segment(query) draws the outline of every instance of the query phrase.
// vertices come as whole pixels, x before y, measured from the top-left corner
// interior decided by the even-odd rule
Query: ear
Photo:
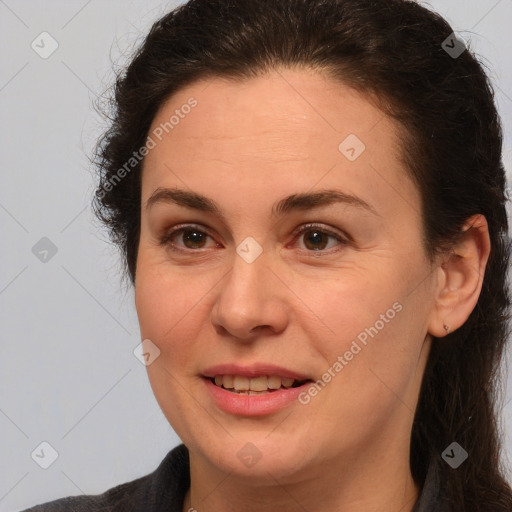
[[[490,251],[490,240],[487,221],[483,215],[477,214],[469,218],[463,227],[460,240],[449,253],[440,258],[442,262],[437,270],[439,276],[436,289],[435,302],[428,327],[428,331],[432,336],[439,337],[445,336],[447,332],[444,326],[448,326],[450,333],[464,324],[476,305],[481,291],[485,270]]]

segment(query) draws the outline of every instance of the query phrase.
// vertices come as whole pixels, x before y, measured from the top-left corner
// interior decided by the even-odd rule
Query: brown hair
[[[500,467],[500,440],[497,427],[498,369],[509,331],[510,297],[505,278],[512,246],[508,236],[501,128],[488,78],[470,50],[454,58],[441,45],[454,32],[444,19],[411,0],[192,0],[157,21],[129,65],[117,78],[111,114],[112,125],[98,144],[97,159],[100,180],[94,203],[96,213],[109,229],[112,240],[120,246],[130,278],[134,283],[140,226],[141,164],[138,160],[120,180],[118,172],[146,142],[151,123],[161,104],[179,89],[202,77],[221,76],[241,79],[253,77],[275,68],[299,66],[322,70],[346,84],[379,99],[381,110],[399,121],[404,130],[401,148],[404,161],[421,194],[425,250],[431,259],[455,241],[466,219],[481,212],[488,221],[492,248],[478,302],[465,324],[442,340],[434,338],[412,430],[410,467],[417,482],[423,482],[429,461],[437,463],[447,500],[457,512],[512,511],[512,494]],[[469,453],[469,458],[455,471],[440,456],[454,440]]]

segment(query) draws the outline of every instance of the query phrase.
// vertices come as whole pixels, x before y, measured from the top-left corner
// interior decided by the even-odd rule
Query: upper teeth
[[[228,375],[215,375],[215,385],[222,386],[227,389],[233,389],[237,391],[266,391],[270,389],[276,390],[283,386],[290,389],[295,381],[293,378],[286,378],[278,376],[261,376],[250,378],[244,376]]]

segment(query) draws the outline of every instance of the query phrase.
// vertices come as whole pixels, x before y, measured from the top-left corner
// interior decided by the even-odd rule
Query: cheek
[[[169,329],[175,316],[180,315],[176,308],[170,307],[175,300],[163,286],[157,276],[147,271],[139,266],[137,273],[137,279],[135,289],[135,301],[142,339],[148,338],[157,344],[166,328]]]
[[[163,339],[166,333],[185,316],[190,300],[188,295],[193,293],[193,285],[186,285],[184,281],[177,276],[177,272],[173,271],[161,261],[154,251],[141,247],[138,254],[135,290],[135,302],[142,336],[156,342]]]
[[[207,299],[207,292],[211,287],[199,279],[189,276],[180,275],[179,270],[172,271],[162,271],[159,265],[145,265],[142,258],[137,271],[137,279],[135,289],[135,301],[142,339],[150,339],[160,350],[159,363],[165,365],[170,370],[177,369],[186,372],[195,360],[196,340],[201,339],[200,330],[209,317]]]
[[[324,352],[324,359],[329,362],[315,387],[303,401],[310,400],[309,404],[321,419],[322,429],[327,430],[332,429],[333,434],[340,443],[359,444],[361,436],[374,435],[375,431],[384,431],[397,411],[399,417],[407,417],[409,413],[408,408],[413,408],[412,391],[417,369],[417,363],[420,345],[408,338],[404,331],[408,324],[405,308],[400,309],[401,304],[393,303],[397,306],[367,303],[367,309],[358,310],[354,305],[354,317],[339,314],[339,326],[341,334],[335,343],[330,344],[328,353]],[[399,421],[394,427],[403,428]],[[387,321],[380,319],[381,311]],[[359,429],[354,429],[354,425],[358,425]]]
[[[332,382],[334,388],[338,388],[344,401],[350,402],[356,411],[362,405],[356,401],[363,399],[376,405],[383,400],[382,393],[386,394],[386,384],[399,393],[406,388],[414,377],[418,359],[424,337],[424,322],[427,315],[426,306],[420,307],[426,297],[418,290],[421,297],[410,294],[410,283],[403,279],[403,272],[395,271],[395,280],[389,268],[387,273],[371,273],[371,279],[357,279],[363,276],[344,276],[344,280],[322,287],[322,293],[318,292],[311,296],[312,310],[320,312],[321,325],[317,320],[317,335],[310,338],[316,342],[315,350],[321,352],[326,365],[321,380]]]
[[[169,273],[164,275],[158,271],[158,266],[144,266],[142,259],[137,272],[137,280],[135,290],[135,299],[142,339],[150,339],[158,348],[161,354],[146,368],[150,384],[156,399],[169,422],[183,439],[187,439],[187,430],[184,425],[184,418],[198,415],[197,405],[195,401],[188,400],[189,394],[184,392],[184,386],[190,386],[190,377],[197,373],[196,365],[199,355],[194,342],[199,338],[199,327],[205,323],[198,316],[206,314],[199,297],[197,287],[183,287],[183,279],[171,278]]]
[[[324,281],[314,286],[309,283],[303,283],[311,290],[303,299],[317,316],[316,319],[310,312],[307,316],[317,327],[317,336],[311,338],[322,344],[321,351],[332,358],[342,354],[351,347],[352,341],[358,340],[363,347],[366,339],[371,339],[369,332],[375,334],[375,327],[379,334],[377,337],[381,339],[386,337],[383,333],[391,331],[390,326],[398,322],[400,314],[397,310],[402,310],[400,299],[403,295],[400,285],[388,286],[389,276],[378,272],[373,268],[359,269],[355,271],[345,272],[342,279]]]

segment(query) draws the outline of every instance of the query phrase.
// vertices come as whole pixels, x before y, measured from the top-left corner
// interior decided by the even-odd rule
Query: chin
[[[271,477],[281,481],[288,479],[302,470],[307,463],[305,456],[304,443],[297,440],[287,434],[278,435],[267,430],[263,432],[245,433],[233,433],[233,438],[226,433],[221,443],[217,437],[216,442],[209,442],[204,436],[200,441],[187,444],[189,450],[200,454],[201,458],[208,460],[209,464],[226,474],[230,473],[234,477],[246,478],[250,477],[252,482],[261,484],[268,483]],[[308,442],[307,449],[308,459],[311,458],[312,446]]]

